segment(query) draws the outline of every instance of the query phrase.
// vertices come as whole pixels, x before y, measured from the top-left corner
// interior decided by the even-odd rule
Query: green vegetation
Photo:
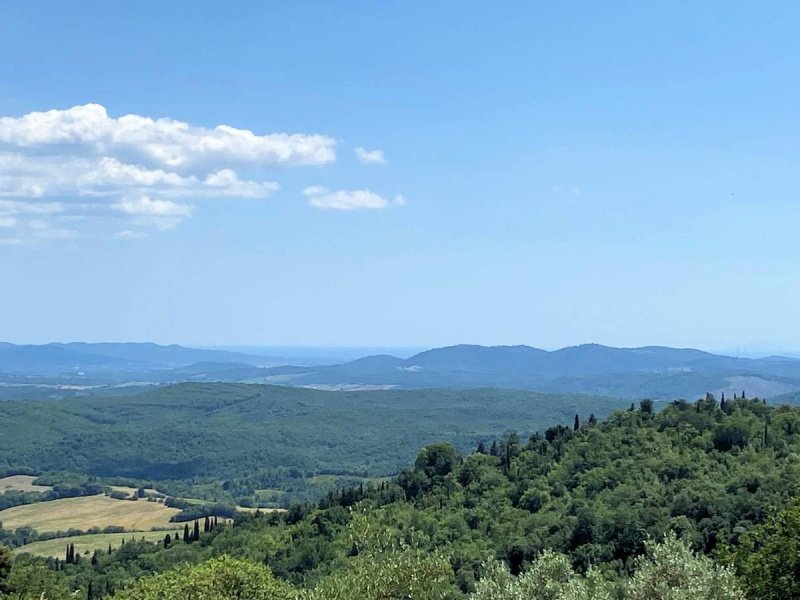
[[[453,390],[330,392],[308,389],[239,384],[182,384],[128,397],[90,398],[45,402],[0,402],[0,469],[25,467],[37,471],[70,471],[105,478],[106,482],[133,485],[157,488],[171,496],[196,498],[245,506],[281,506],[296,500],[312,501],[336,488],[369,482],[372,478],[394,474],[413,461],[417,449],[436,441],[446,441],[463,451],[517,428],[526,433],[558,423],[570,422],[578,408],[602,416],[622,406],[621,402],[606,398],[495,390]]]
[[[800,511],[794,484],[800,474],[800,410],[739,398],[720,403],[710,396],[696,403],[675,402],[656,414],[648,401],[601,422],[587,416],[524,439],[515,433],[480,444],[479,452],[463,455],[444,442],[430,445],[419,451],[413,468],[390,480],[329,493],[318,505],[295,505],[286,513],[237,515],[235,524],[212,527],[186,526],[182,539],[154,543],[135,541],[77,564],[57,564],[19,555],[13,569],[43,569],[56,576],[61,588],[100,597],[125,588],[125,597],[148,597],[195,572],[198,588],[182,597],[236,598],[252,591],[249,580],[267,593],[290,593],[300,600],[442,599],[681,600],[704,598],[715,600],[788,598],[798,596],[797,541],[800,537]],[[219,580],[232,582],[225,592],[204,587],[202,573],[213,573],[215,569],[228,569]],[[134,583],[157,572],[164,575]]]

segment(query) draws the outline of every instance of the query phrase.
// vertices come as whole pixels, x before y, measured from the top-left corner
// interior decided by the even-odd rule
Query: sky
[[[0,340],[21,343],[60,341],[149,341],[200,345],[437,346],[457,343],[526,344],[547,348],[590,342],[619,346],[664,345],[710,349],[800,350],[799,189],[800,3],[788,1],[622,2],[168,2],[28,2],[0,6]]]

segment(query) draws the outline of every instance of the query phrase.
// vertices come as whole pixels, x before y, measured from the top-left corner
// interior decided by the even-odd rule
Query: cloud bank
[[[4,237],[6,244],[41,239],[60,239],[77,235],[76,223],[100,218],[124,224],[117,236],[125,238],[143,237],[147,228],[170,229],[193,215],[192,201],[208,198],[253,199],[265,198],[280,188],[276,182],[243,178],[239,173],[244,168],[249,173],[283,167],[324,165],[336,161],[336,141],[325,135],[275,133],[263,135],[225,125],[207,128],[172,119],[154,119],[134,114],[113,118],[99,103],[65,109],[29,113],[20,117],[0,117],[0,228],[14,232],[14,237]]]

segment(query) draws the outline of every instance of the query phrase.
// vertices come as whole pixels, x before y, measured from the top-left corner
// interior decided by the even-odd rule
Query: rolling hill
[[[598,418],[624,406],[623,402],[608,398],[494,389],[331,392],[302,388],[222,383],[185,383],[131,396],[71,399],[48,402],[0,402],[0,470],[24,467],[42,471],[70,471],[105,477],[128,477],[147,480],[217,481],[237,477],[252,477],[265,472],[295,473],[271,483],[265,480],[252,488],[282,487],[299,490],[318,476],[371,477],[393,474],[412,460],[419,447],[435,441],[447,441],[465,450],[514,429],[526,434],[556,424],[571,424],[577,412],[586,418],[593,412]]]
[[[634,399],[645,397],[660,399],[697,396],[709,391],[731,395],[745,388],[752,394],[769,397],[800,390],[800,361],[781,357],[747,359],[716,355],[698,350],[661,347],[617,348],[588,344],[551,351],[524,346],[507,346],[493,347],[462,345],[429,350],[405,359],[383,356],[370,357],[339,365],[310,368],[284,380],[293,385],[335,385],[339,384],[390,385],[402,388],[445,387],[464,388],[489,386],[493,387],[605,395]]]

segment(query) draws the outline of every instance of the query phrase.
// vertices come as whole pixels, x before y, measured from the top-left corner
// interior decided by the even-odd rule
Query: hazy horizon
[[[162,346],[176,345],[188,348],[218,350],[269,357],[308,359],[338,359],[346,361],[373,355],[390,355],[400,358],[407,358],[424,351],[446,347],[467,345],[472,346],[497,347],[525,346],[550,352],[577,346],[598,345],[623,349],[635,349],[645,347],[660,347],[698,350],[717,355],[746,358],[762,358],[772,356],[782,356],[800,359],[800,352],[792,349],[755,343],[734,348],[708,348],[688,346],[667,346],[660,344],[646,344],[642,346],[615,346],[591,341],[563,346],[548,347],[532,343],[510,344],[486,344],[478,342],[462,342],[429,346],[403,346],[313,345],[229,344],[199,344],[179,342],[154,342],[150,340],[111,340],[107,339],[89,340],[53,340],[46,342],[31,343],[0,339],[0,343],[9,343],[17,345],[37,345],[78,343],[99,344],[105,343],[120,344],[152,343]]]

